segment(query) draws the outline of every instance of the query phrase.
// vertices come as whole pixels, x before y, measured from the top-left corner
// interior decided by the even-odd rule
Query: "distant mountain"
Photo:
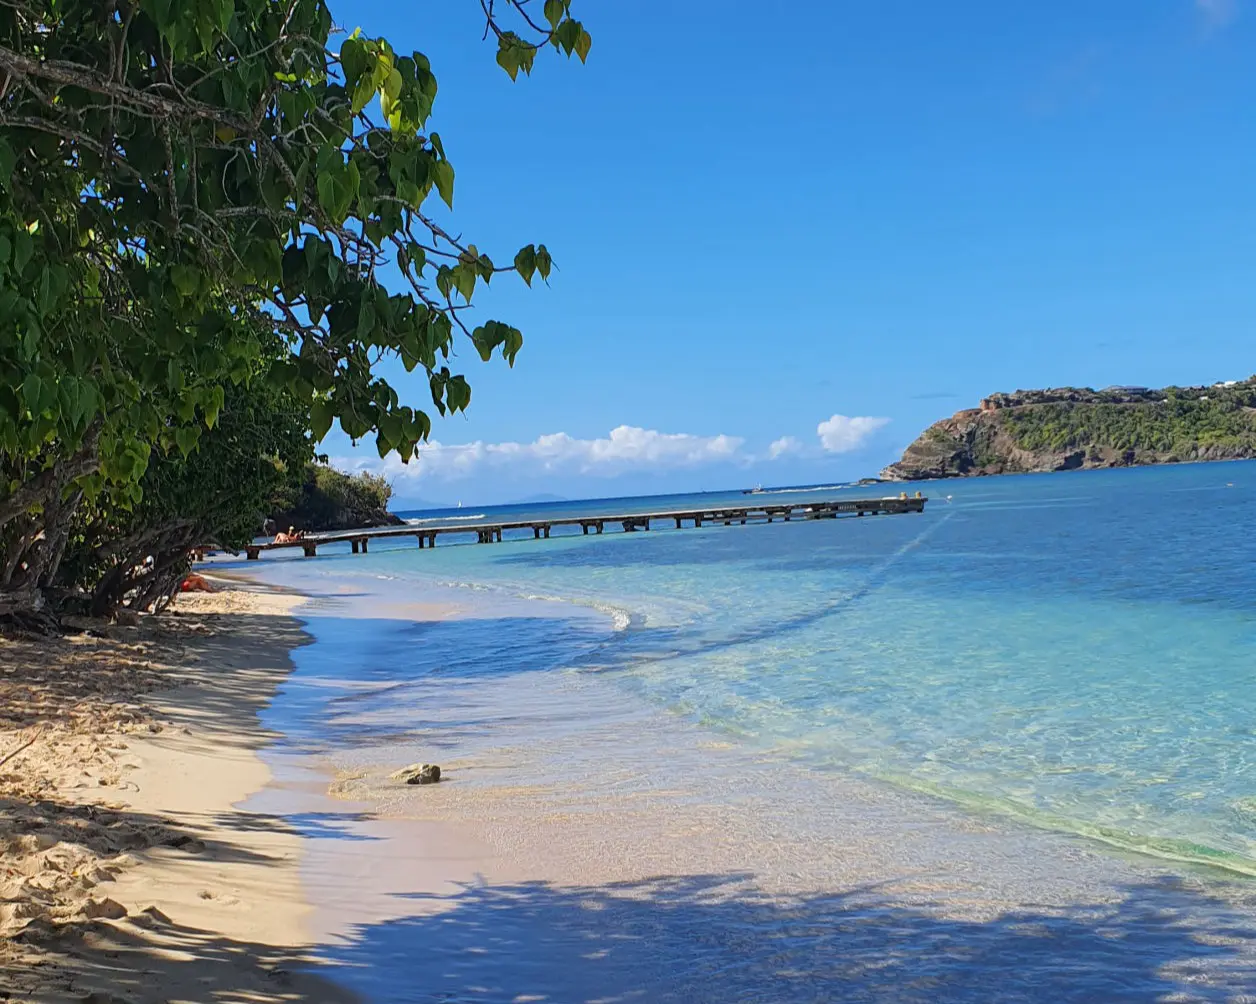
[[[570,500],[565,497],[553,494],[543,493],[510,501],[502,504],[507,505],[519,505],[543,503],[564,502]]]
[[[453,508],[456,506],[446,502],[438,502],[414,498],[404,498],[406,499],[395,500],[391,507],[394,512],[403,512]]]
[[[961,411],[928,427],[881,476],[888,480],[911,480],[1202,461],[1256,458],[1256,377],[1252,378],[1204,387],[1112,387],[1098,391],[1087,388],[1065,388],[997,393],[981,401],[979,408]]]

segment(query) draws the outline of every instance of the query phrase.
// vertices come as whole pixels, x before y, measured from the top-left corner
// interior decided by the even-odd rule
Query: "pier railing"
[[[309,535],[295,541],[248,544],[245,549],[248,559],[257,560],[263,551],[301,547],[307,557],[315,556],[320,546],[348,542],[353,553],[367,553],[371,540],[414,536],[420,549],[435,547],[438,536],[475,534],[478,543],[502,542],[504,533],[511,531],[531,531],[534,539],[550,538],[552,528],[560,526],[580,527],[583,534],[602,534],[606,527],[618,526],[625,532],[648,531],[654,526],[701,526],[783,522],[911,513],[922,513],[928,499],[917,492],[913,498],[903,494],[897,497],[773,505],[748,506],[607,515],[561,516],[515,521],[490,521],[437,526],[414,524],[403,526]]]

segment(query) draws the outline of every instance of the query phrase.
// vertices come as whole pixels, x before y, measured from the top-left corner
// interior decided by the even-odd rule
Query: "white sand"
[[[257,712],[291,668],[287,651],[305,640],[289,611],[296,598],[234,590],[226,593],[180,597],[179,616],[144,620],[138,628],[108,629],[109,637],[0,642],[2,725],[0,755],[36,734],[36,742],[0,769],[3,904],[0,917],[0,985],[19,999],[170,1002],[222,999],[258,1001],[352,999],[325,981],[296,971],[304,959],[311,908],[303,896],[299,867],[300,838],[281,820],[236,808],[270,777],[256,750],[269,738],[258,726]]]

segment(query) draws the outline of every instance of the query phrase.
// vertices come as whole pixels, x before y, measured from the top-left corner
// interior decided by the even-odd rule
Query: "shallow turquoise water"
[[[511,639],[460,632],[455,646],[431,649],[407,673],[532,668],[598,673],[618,686],[750,742],[783,750],[817,769],[854,770],[957,801],[980,813],[1004,814],[1168,858],[1205,861],[1256,874],[1256,610],[1256,540],[1250,506],[1256,498],[1256,464],[1243,463],[987,479],[920,485],[933,498],[924,515],[552,539],[418,551],[411,541],[377,548],[369,555],[275,562],[269,574],[304,584],[317,579],[367,583],[372,594],[403,599],[433,582],[467,587],[467,596],[502,605],[508,597],[553,599],[553,616],[572,619],[572,631],[555,631],[552,620],[518,627]],[[718,504],[707,496],[703,502],[669,499],[604,504],[606,512]],[[536,515],[572,509],[572,505],[528,507]],[[882,494],[876,487],[835,493]]]

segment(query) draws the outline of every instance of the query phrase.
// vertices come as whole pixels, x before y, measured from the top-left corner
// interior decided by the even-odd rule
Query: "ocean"
[[[1039,883],[1055,881],[1050,855],[1076,862],[1084,889],[1129,880],[1128,869],[1153,869],[1159,880],[1228,884],[1240,893],[1256,868],[1256,591],[1256,546],[1250,505],[1256,494],[1256,463],[1223,463],[895,485],[847,486],[772,495],[773,502],[924,492],[930,499],[924,514],[586,536],[556,529],[552,537],[419,550],[412,539],[373,542],[366,556],[326,547],[315,561],[279,551],[241,568],[312,596],[302,614],[315,643],[295,653],[296,671],[264,718],[283,738],[274,756],[317,758],[362,800],[395,817],[497,820],[560,793],[585,792],[547,815],[568,827],[591,806],[664,805],[659,823],[640,823],[662,839],[739,801],[737,776],[781,788],[767,839],[768,794],[729,817],[725,835],[744,825],[758,861],[774,856],[782,896],[817,891],[851,824],[843,798],[862,805],[883,845],[935,847],[902,820],[945,818],[949,833],[1001,833],[998,853]],[[1049,962],[1024,967],[1021,999],[1151,999],[1178,989],[1156,956],[1133,977],[1126,970],[1136,952],[1120,964],[1096,955],[1084,982],[1052,982]],[[410,520],[515,519],[715,507],[748,501],[736,493],[401,513]],[[844,976],[851,998],[825,996],[825,972],[797,983],[751,978],[719,984],[723,1000],[882,999],[878,976]],[[413,758],[454,764],[440,809],[395,797],[377,775]],[[358,985],[379,1000],[518,999],[517,986],[473,992],[470,978],[435,979],[450,995],[427,997],[382,974]],[[956,982],[967,966],[932,976],[954,991],[920,999],[988,999],[992,984]],[[504,858],[531,845],[517,834],[499,832],[490,842]],[[611,861],[632,853],[631,823],[621,823]],[[371,958],[402,964],[408,948],[390,941]],[[596,1000],[596,981],[569,997],[547,983],[548,999]],[[363,965],[348,935],[328,957]],[[416,604],[442,604],[456,615],[433,621]],[[640,1000],[667,999],[663,975]],[[526,782],[541,795],[500,800]],[[992,892],[979,922],[1003,909]],[[713,868],[740,859],[726,848]],[[816,956],[811,942],[789,965]],[[895,853],[870,851],[881,868]],[[702,783],[707,761],[724,765]]]

